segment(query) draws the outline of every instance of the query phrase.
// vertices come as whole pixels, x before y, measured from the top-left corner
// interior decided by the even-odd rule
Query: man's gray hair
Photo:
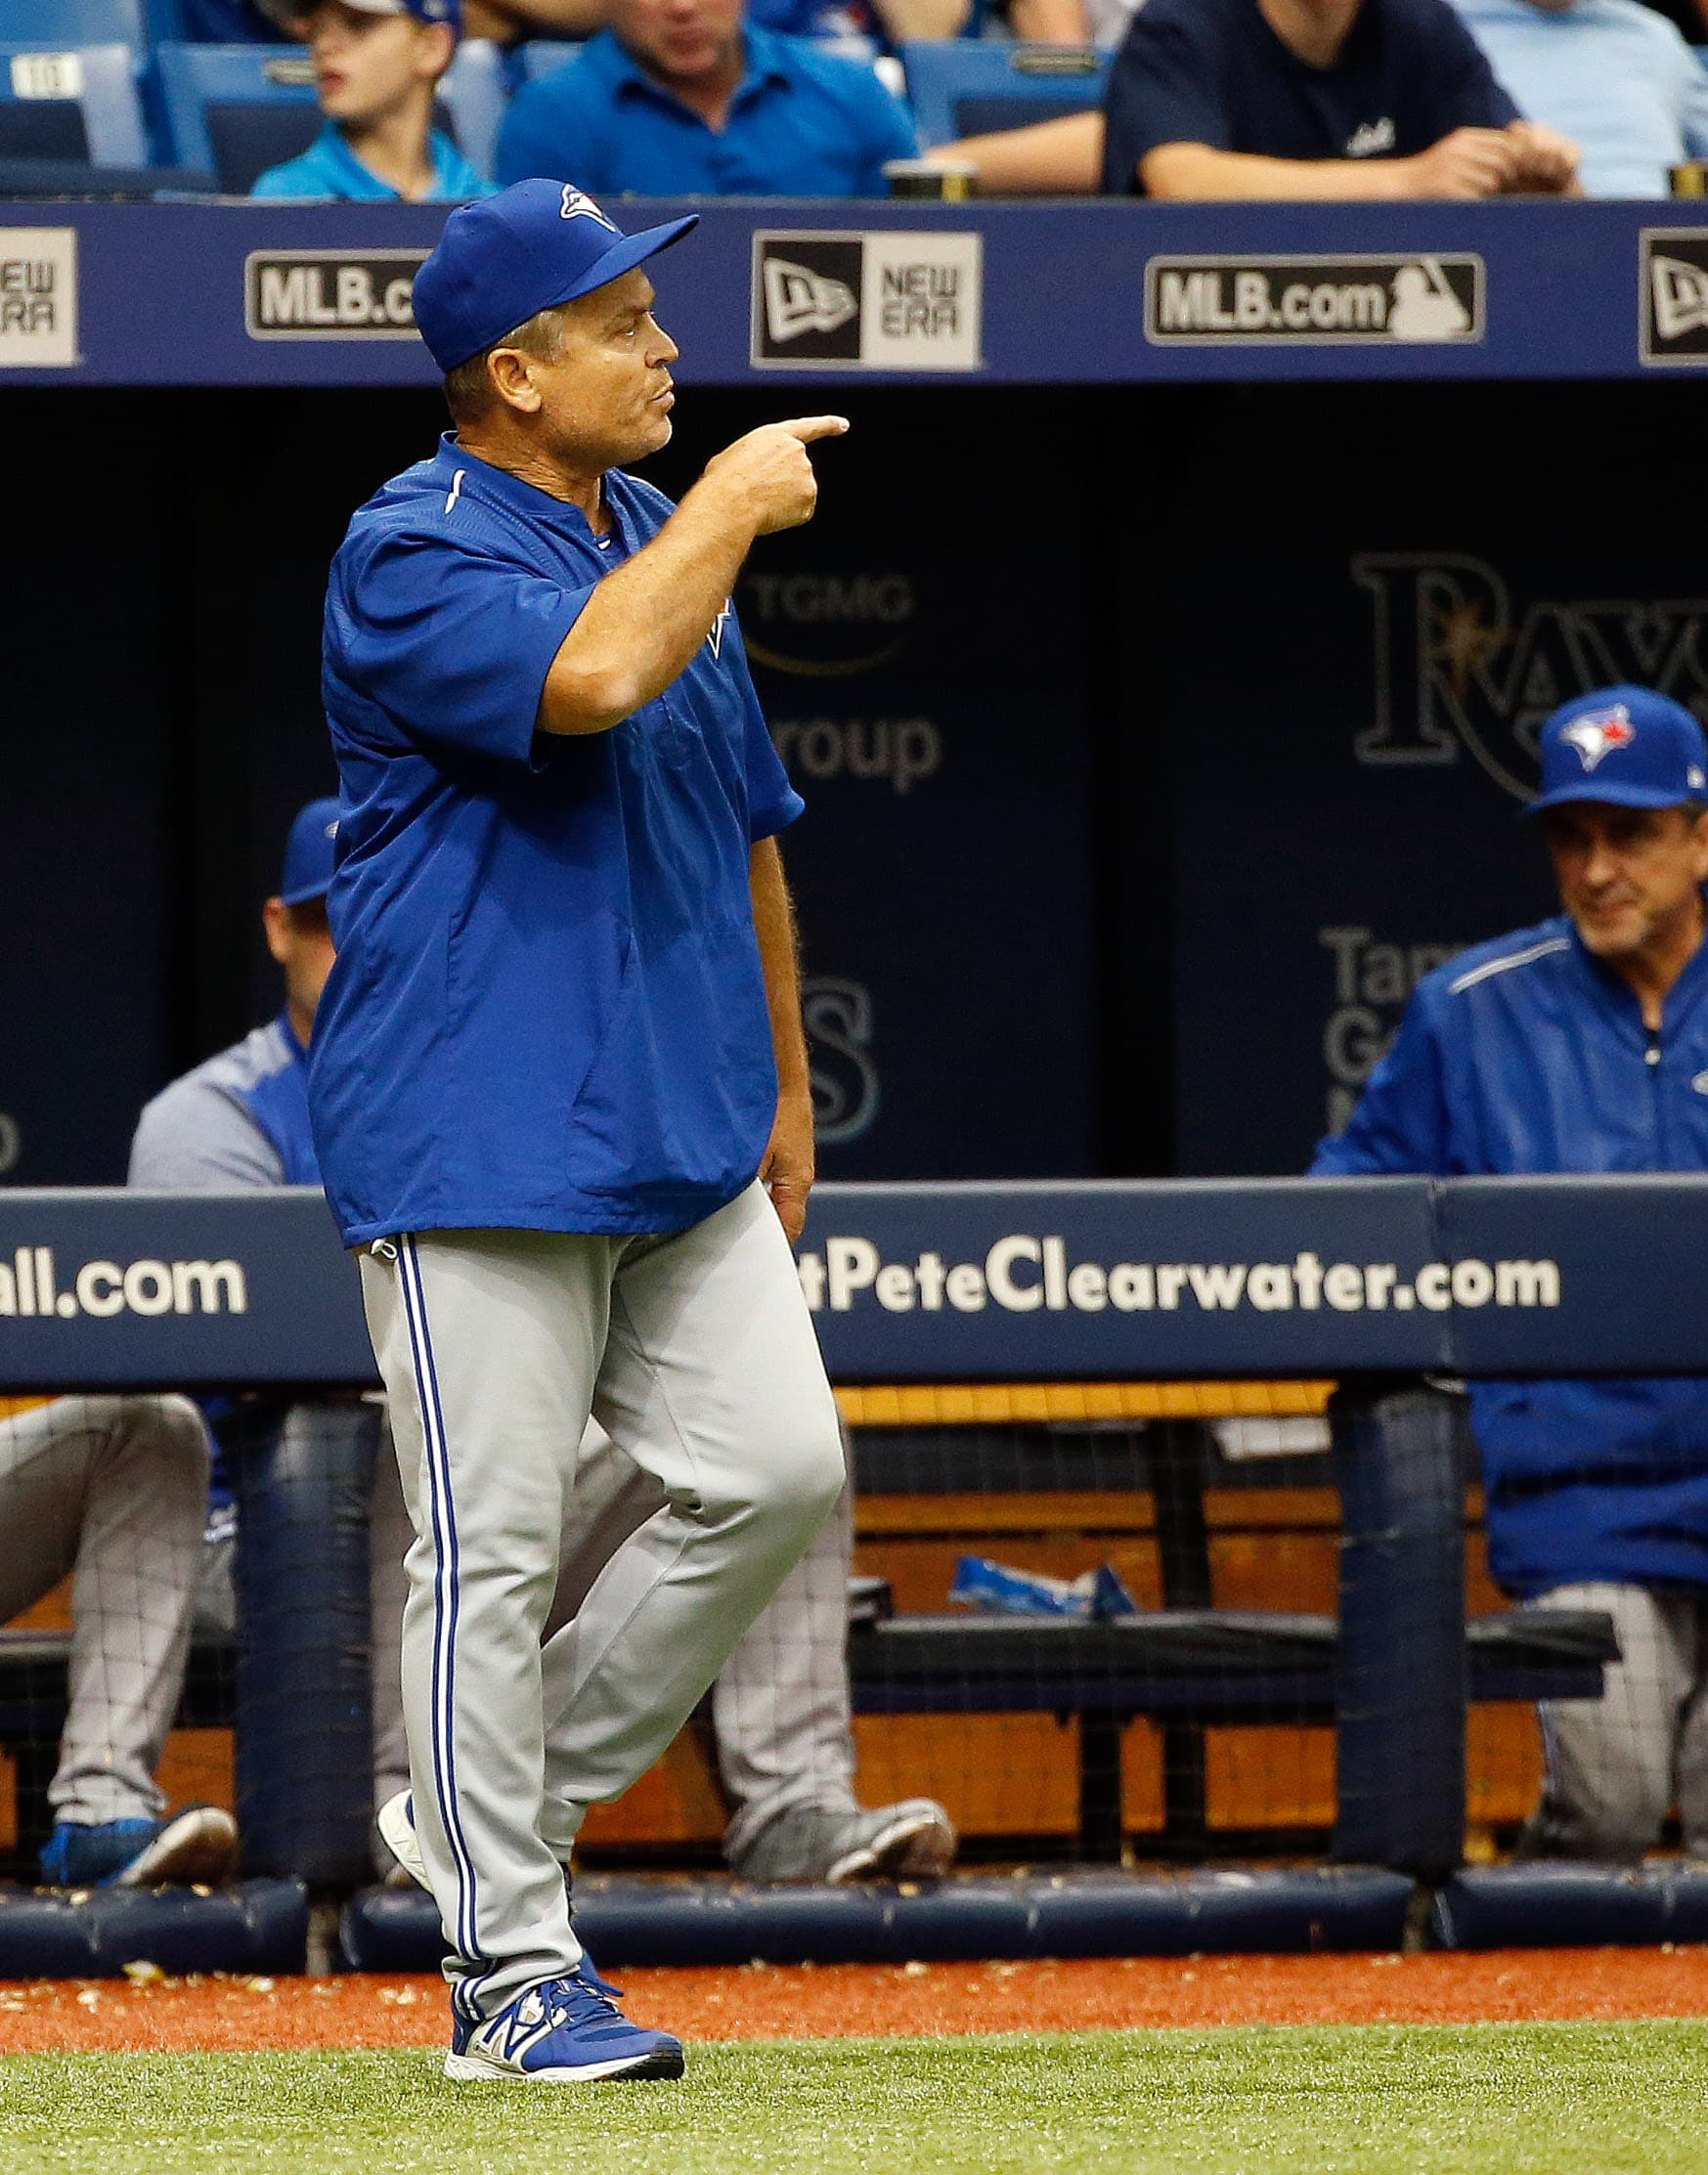
[[[555,361],[563,345],[563,315],[566,305],[558,304],[542,311],[447,373],[443,381],[443,390],[453,421],[460,424],[480,419],[497,402],[488,369],[489,357],[500,348],[515,349],[544,361]]]

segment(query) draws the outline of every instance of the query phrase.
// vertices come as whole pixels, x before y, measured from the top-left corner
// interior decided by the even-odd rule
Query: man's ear
[[[496,396],[508,408],[522,413],[538,413],[543,404],[542,395],[532,379],[532,359],[519,349],[497,346],[487,357],[488,375]]]
[[[288,911],[282,898],[275,896],[264,901],[262,912],[263,929],[269,951],[276,962],[283,965],[286,957],[291,934]]]

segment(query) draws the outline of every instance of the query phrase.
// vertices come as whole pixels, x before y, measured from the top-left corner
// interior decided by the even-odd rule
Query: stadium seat
[[[0,43],[0,159],[64,161],[83,166],[139,169],[150,165],[150,155],[129,46],[119,43],[59,48]]]
[[[1092,46],[1049,45],[960,39],[908,42],[900,49],[921,144],[929,149],[971,135],[998,131],[1095,108],[1101,104],[1110,58]]]
[[[246,195],[261,172],[303,152],[321,127],[311,65],[301,46],[216,46],[175,42],[157,48],[168,125],[180,165],[215,175],[225,194]],[[491,41],[464,41],[443,82],[435,118],[479,171],[490,174],[504,97],[501,58]]]
[[[0,14],[8,42],[69,47],[122,43],[141,53],[150,38],[143,0],[8,0]]]

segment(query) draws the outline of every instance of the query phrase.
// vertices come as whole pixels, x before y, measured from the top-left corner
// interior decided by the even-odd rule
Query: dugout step
[[[1460,1950],[1594,1945],[1642,1945],[1708,1942],[1708,1866],[1684,1859],[1622,1867],[1565,1860],[1548,1860],[1492,1867],[1467,1868],[1453,1876],[1438,1892],[1431,1914],[1430,1933],[1441,1947]]]
[[[120,1977],[126,1964],[147,1962],[175,1977],[194,1973],[267,1974],[297,1973],[305,1967],[309,1901],[304,1884],[293,1880],[253,1880],[223,1889],[97,1890],[61,1892],[0,1887],[0,1979]]]
[[[1388,1950],[1401,1946],[1414,1887],[1406,1877],[1378,1869],[1315,1868],[1296,1871],[1216,1870],[1170,1877],[1067,1872],[1052,1876],[958,1876],[931,1886],[754,1886],[730,1880],[582,1878],[576,1882],[575,1927],[602,1970],[659,1966],[982,1960],[1106,1956]],[[372,1889],[353,1898],[342,1916],[341,1948],[351,1969],[389,1972],[437,1970],[444,1953],[438,1915],[431,1898],[419,1891]]]

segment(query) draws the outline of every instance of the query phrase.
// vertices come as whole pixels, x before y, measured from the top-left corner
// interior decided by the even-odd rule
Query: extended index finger
[[[786,420],[779,426],[806,444],[825,437],[844,434],[851,428],[848,418],[831,414]]]

